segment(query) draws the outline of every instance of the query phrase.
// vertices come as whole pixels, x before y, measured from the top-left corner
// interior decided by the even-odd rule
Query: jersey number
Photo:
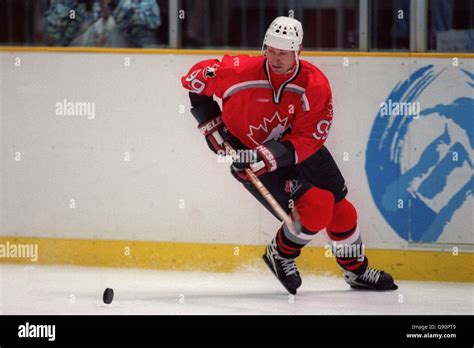
[[[331,126],[332,120],[330,121],[326,120],[322,120],[318,122],[316,126],[316,132],[313,133],[313,137],[318,140],[325,140],[327,137]]]
[[[200,69],[193,72],[186,77],[186,81],[190,82],[190,86],[192,90],[193,91],[199,94],[200,93],[205,89],[205,84],[201,81],[197,79],[197,76],[201,70],[202,69]]]

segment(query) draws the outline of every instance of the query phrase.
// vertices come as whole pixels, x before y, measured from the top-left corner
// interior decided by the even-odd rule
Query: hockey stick
[[[293,208],[292,213],[294,221],[291,218],[280,205],[260,180],[250,168],[246,168],[245,172],[249,178],[252,183],[268,203],[275,212],[279,218],[283,221],[291,232],[295,234],[300,234],[301,229],[301,225],[298,214],[296,208]],[[228,142],[224,141],[223,143],[227,153],[231,155],[235,160],[236,156],[236,152],[233,148]]]

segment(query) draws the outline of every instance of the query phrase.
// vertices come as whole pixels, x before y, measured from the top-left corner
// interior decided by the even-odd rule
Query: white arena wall
[[[230,175],[228,163],[222,163],[209,151],[190,114],[187,93],[180,85],[180,78],[196,61],[221,56],[224,52],[213,54],[189,54],[91,53],[2,51],[0,55],[1,141],[1,207],[0,236],[54,238],[253,245],[262,245],[273,237],[279,225]],[[361,233],[367,248],[377,249],[449,251],[454,247],[467,253],[473,249],[473,207],[472,186],[462,203],[447,221],[440,236],[431,242],[404,239],[394,230],[376,205],[366,170],[367,148],[376,116],[392,90],[420,68],[432,65],[432,74],[437,76],[415,100],[425,109],[441,104],[450,106],[458,97],[474,99],[474,82],[465,71],[474,76],[474,58],[399,56],[349,56],[324,54],[303,57],[319,67],[328,76],[333,91],[335,117],[327,144],[348,183],[348,198],[357,206]],[[472,134],[434,112],[414,122],[401,148],[404,153],[401,172],[408,172],[420,159],[422,150],[448,126],[450,145],[459,142],[467,152],[466,162],[450,171],[443,189],[436,197],[423,198],[437,215],[464,183],[472,179]],[[58,114],[58,102],[89,102],[93,112],[81,115]],[[412,209],[406,199],[405,187],[399,186],[402,209]],[[312,243],[317,247],[327,244],[322,232]],[[449,146],[441,144],[438,149],[442,157],[450,153]],[[417,196],[415,181],[408,190],[412,196]],[[423,219],[415,211],[411,211],[410,219]],[[428,171],[415,180],[424,180]]]

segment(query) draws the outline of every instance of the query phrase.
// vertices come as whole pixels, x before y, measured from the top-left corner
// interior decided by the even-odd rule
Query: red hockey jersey
[[[231,56],[225,55],[222,60],[208,60],[202,61],[193,66],[186,76],[182,76],[182,86],[193,92],[209,96],[216,96],[222,99],[222,119],[229,131],[248,147],[253,148],[271,139],[291,142],[295,150],[296,163],[300,163],[319,150],[327,138],[333,117],[332,96],[328,80],[320,70],[307,61],[300,60],[295,69],[285,76],[272,73],[265,57]]]

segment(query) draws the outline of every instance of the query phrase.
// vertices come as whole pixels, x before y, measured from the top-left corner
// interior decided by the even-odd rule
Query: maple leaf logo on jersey
[[[257,126],[249,125],[249,133],[246,135],[257,145],[262,144],[271,139],[278,141],[281,139],[282,135],[289,127],[288,122],[288,117],[281,117],[277,111],[271,118],[263,117],[263,123],[261,123]]]

